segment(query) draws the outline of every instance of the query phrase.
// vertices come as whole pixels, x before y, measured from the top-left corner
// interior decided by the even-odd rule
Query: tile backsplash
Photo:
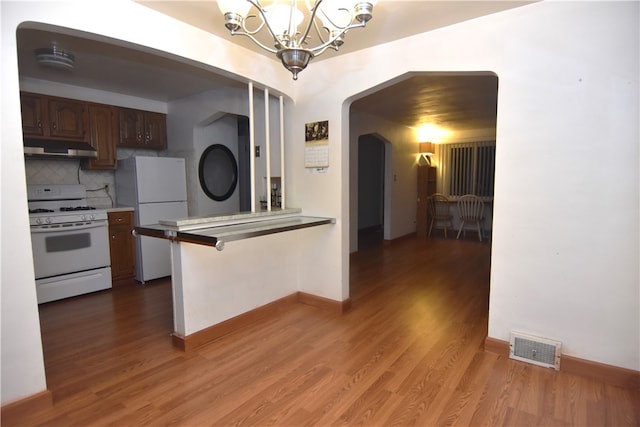
[[[87,205],[99,208],[110,208],[116,205],[115,171],[102,171],[86,170],[81,168],[81,161],[77,159],[53,159],[30,157],[25,157],[25,164],[26,181],[27,185],[36,184],[83,184],[87,190]],[[118,159],[123,159],[135,155],[157,156],[157,152],[146,150],[134,150],[118,149]],[[108,191],[103,188],[108,185]]]
[[[64,159],[58,160],[31,158],[26,158],[25,163],[26,181],[28,185],[35,184],[83,184],[87,190],[87,205],[101,208],[109,208],[115,206],[115,176],[113,171],[89,171],[85,170],[80,167],[80,160],[74,159]],[[108,185],[108,191],[104,190],[105,185]]]

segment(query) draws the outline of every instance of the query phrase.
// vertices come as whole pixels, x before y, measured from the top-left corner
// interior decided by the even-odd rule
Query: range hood
[[[24,139],[24,153],[26,156],[49,157],[80,158],[97,158],[97,151],[89,143],[76,141],[68,141],[41,139]]]

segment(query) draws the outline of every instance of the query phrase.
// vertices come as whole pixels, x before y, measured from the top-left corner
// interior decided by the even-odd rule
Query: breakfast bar
[[[335,219],[331,218],[302,216],[300,209],[286,209],[277,211],[253,213],[245,213],[219,216],[190,218],[173,220],[161,220],[158,224],[135,227],[135,233],[139,235],[167,239],[179,242],[185,242],[215,247],[219,250],[223,250],[225,242],[240,240],[272,234],[335,223]]]
[[[171,247],[172,282],[174,321],[173,344],[185,351],[206,343],[264,317],[268,314],[300,302],[342,309],[349,301],[340,301],[315,289],[315,284],[324,277],[331,266],[308,262],[326,242],[329,235],[334,232],[335,219],[302,215],[301,209],[290,209],[160,221],[156,224],[135,227],[136,238],[156,238],[169,240]]]

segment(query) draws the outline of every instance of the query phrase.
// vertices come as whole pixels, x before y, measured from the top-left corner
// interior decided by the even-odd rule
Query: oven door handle
[[[30,231],[33,233],[41,233],[64,232],[84,230],[103,227],[107,227],[107,221],[99,221],[80,225],[76,225],[64,227],[60,226],[59,227],[43,226],[32,226]]]

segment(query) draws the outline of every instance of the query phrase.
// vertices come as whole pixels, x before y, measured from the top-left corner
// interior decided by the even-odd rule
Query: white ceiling
[[[85,38],[81,33],[69,34],[24,28],[18,30],[19,69],[22,77],[46,80],[126,94],[166,102],[222,86],[245,86],[245,82],[220,75],[206,65],[186,62],[182,59],[171,60],[147,50],[142,52],[133,46],[125,46],[120,42],[104,39],[100,41]],[[487,75],[426,74],[416,76],[370,95],[354,103],[352,108],[393,121],[413,126],[426,120],[461,129],[476,127],[487,128],[495,126],[497,78]],[[530,3],[521,1],[419,1],[378,0],[373,18],[364,29],[356,29],[349,32],[339,53],[330,51],[314,59],[310,64],[335,55],[342,55],[361,49]],[[231,37],[224,26],[222,17],[215,1],[138,1],[143,5],[263,54],[271,55],[255,46],[246,37]],[[59,71],[38,66],[33,55],[33,49],[50,46],[52,42],[76,55],[76,65],[72,72]]]
[[[367,23],[366,29],[353,29],[345,36],[345,43],[338,52],[330,50],[312,60],[316,62],[337,55],[341,55],[435,29],[531,3],[533,1],[511,0],[378,0],[373,12],[373,19]],[[205,0],[167,0],[159,1],[135,0],[136,2],[240,45],[260,53],[269,54],[258,48],[247,37],[231,36],[224,25],[224,19],[217,5],[217,1]],[[298,4],[305,4],[303,0],[298,0]],[[262,0],[266,4],[270,2]]]

